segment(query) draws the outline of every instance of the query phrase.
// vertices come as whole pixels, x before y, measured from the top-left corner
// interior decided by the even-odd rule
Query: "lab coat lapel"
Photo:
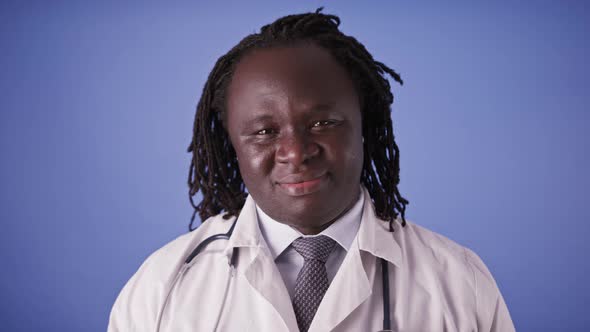
[[[351,246],[340,268],[327,291],[317,311],[310,327],[309,332],[331,331],[371,295],[371,287],[363,266],[357,240],[355,240]]]
[[[337,327],[342,321],[371,296],[372,292],[372,286],[368,276],[374,281],[373,275],[376,271],[376,264],[379,258],[383,258],[397,267],[401,266],[402,261],[401,248],[387,228],[387,223],[377,218],[370,196],[367,190],[363,187],[364,200],[363,211],[359,230],[340,268],[325,295],[310,327],[309,332],[317,332],[330,331]],[[371,255],[362,255],[361,252],[369,253]]]
[[[292,305],[290,298],[279,271],[271,257],[270,253],[266,252],[266,254],[261,247],[259,254],[258,252],[254,260],[247,269],[245,274],[247,279],[252,287],[271,304],[281,317],[286,325],[289,331],[294,332],[298,332],[298,328]]]
[[[248,282],[253,289],[269,302],[269,303],[279,314],[289,331],[294,332],[299,332],[298,327],[289,295],[279,271],[263,239],[259,228],[254,200],[249,195],[239,216],[234,233],[235,234],[230,240],[229,248],[240,247],[250,250],[251,255],[243,255],[240,259],[238,264],[245,264],[244,274]]]

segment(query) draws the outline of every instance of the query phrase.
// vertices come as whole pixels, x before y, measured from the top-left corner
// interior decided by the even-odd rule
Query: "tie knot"
[[[296,239],[292,244],[294,248],[304,259],[306,261],[310,259],[314,260],[318,260],[325,264],[328,257],[334,248],[336,243],[336,242],[329,237],[324,235],[321,235],[316,237],[300,238]]]

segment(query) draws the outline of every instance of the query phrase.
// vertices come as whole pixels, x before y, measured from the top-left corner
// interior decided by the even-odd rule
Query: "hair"
[[[393,231],[392,223],[400,214],[405,227],[405,207],[410,202],[401,196],[398,187],[400,180],[399,149],[395,141],[390,113],[394,98],[386,74],[402,85],[403,81],[398,73],[373,58],[363,45],[353,37],[343,34],[338,28],[340,24],[339,16],[322,14],[322,7],[312,13],[285,16],[261,28],[260,32],[249,35],[243,39],[227,53],[218,59],[208,77],[196,109],[192,140],[187,150],[192,156],[188,177],[189,199],[194,210],[188,230],[193,231],[193,223],[197,212],[203,221],[224,211],[226,219],[239,214],[247,196],[245,185],[240,174],[236,154],[224,126],[226,102],[226,92],[236,66],[242,57],[251,50],[292,45],[299,42],[311,42],[326,49],[350,74],[359,98],[361,108],[364,157],[361,181],[369,192],[379,218],[389,222],[389,230]],[[200,191],[203,197],[199,204],[195,204],[194,197]]]

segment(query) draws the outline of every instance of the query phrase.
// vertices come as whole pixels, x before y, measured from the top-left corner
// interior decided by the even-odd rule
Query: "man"
[[[372,57],[359,41],[338,31],[339,18],[318,12],[284,17],[250,35],[218,60],[206,83],[196,113],[189,180],[191,202],[204,222],[197,230],[176,239],[149,257],[121,292],[113,308],[108,331],[378,331],[514,331],[514,327],[502,297],[488,269],[475,253],[445,238],[405,220],[404,212],[407,202],[399,193],[399,151],[394,139],[390,113],[393,98],[385,73],[401,84],[401,76]],[[204,197],[197,206],[191,199],[199,190]]]

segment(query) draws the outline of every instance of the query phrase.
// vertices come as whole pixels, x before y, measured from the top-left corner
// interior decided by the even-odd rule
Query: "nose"
[[[282,137],[277,141],[278,146],[276,150],[275,157],[276,162],[286,164],[290,164],[295,168],[299,167],[319,154],[320,148],[308,132],[300,131],[294,131],[287,133],[283,133]]]

